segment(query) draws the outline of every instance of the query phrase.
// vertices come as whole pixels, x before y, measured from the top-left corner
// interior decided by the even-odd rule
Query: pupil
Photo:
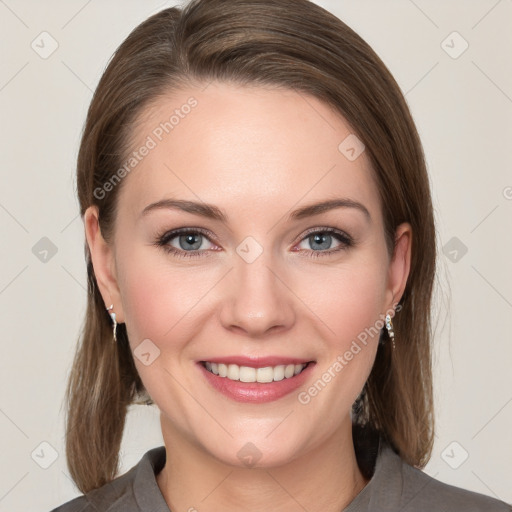
[[[194,240],[201,236],[202,235],[188,234],[187,235],[183,235],[180,237],[180,244],[184,249],[188,248],[191,249],[197,249],[200,247],[201,243]],[[181,243],[184,239],[184,244]],[[185,247],[182,246],[185,245]]]
[[[312,237],[313,239],[315,244],[319,244],[321,246],[320,248],[324,249],[328,249],[330,244],[327,240],[329,240],[331,236],[332,235],[324,234],[316,234]]]

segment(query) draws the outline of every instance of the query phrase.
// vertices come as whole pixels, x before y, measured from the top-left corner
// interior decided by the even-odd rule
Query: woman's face
[[[86,215],[86,227],[98,281],[106,306],[113,302],[118,322],[125,322],[136,365],[146,389],[161,410],[164,433],[229,464],[246,465],[249,459],[261,466],[278,465],[304,454],[349,428],[350,411],[372,368],[383,318],[401,298],[409,270],[410,226],[402,225],[397,232],[398,244],[393,258],[387,252],[378,191],[371,174],[366,153],[344,120],[318,99],[289,90],[243,87],[215,82],[202,89],[190,88],[162,98],[143,114],[135,127],[132,159],[121,185],[113,246],[107,246],[94,233],[95,214],[91,208]],[[217,376],[205,369],[204,361],[217,362]],[[308,363],[303,372],[292,377],[293,364]],[[336,207],[304,208],[330,201],[340,201]],[[170,234],[179,228],[187,233]],[[249,382],[256,377],[267,382]]]

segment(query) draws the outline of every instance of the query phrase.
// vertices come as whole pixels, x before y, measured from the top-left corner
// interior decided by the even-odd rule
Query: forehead
[[[374,217],[379,213],[379,200],[377,190],[365,151],[356,156],[363,147],[346,121],[327,105],[316,98],[294,90],[243,86],[213,82],[202,89],[194,87],[173,92],[156,100],[140,115],[133,129],[131,150],[139,154],[131,157],[133,166],[125,179],[119,205],[126,204],[134,215],[149,203],[167,197],[176,197],[222,205],[228,212],[231,205],[238,213],[245,210],[287,208],[300,203],[309,203],[319,199],[344,196],[364,203]]]

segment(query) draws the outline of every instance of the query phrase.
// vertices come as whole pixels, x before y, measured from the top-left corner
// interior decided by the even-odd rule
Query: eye
[[[180,229],[169,231],[157,237],[155,244],[170,253],[180,258],[193,258],[207,255],[209,250],[208,243],[216,247],[210,240],[211,236],[209,232],[200,228],[180,228]],[[303,250],[302,244],[307,243],[312,249],[305,248],[311,257],[327,256],[342,250],[346,250],[354,245],[353,239],[347,234],[339,230],[332,228],[315,228],[314,230],[310,230],[302,240],[298,247]],[[332,249],[333,242],[338,244]]]
[[[180,257],[188,258],[193,257],[200,257],[202,252],[208,251],[208,244],[204,242],[209,241],[209,232],[199,228],[189,229],[191,228],[183,228],[167,232],[157,238],[155,244],[161,247],[166,251]]]
[[[299,246],[301,249],[304,243],[311,247],[310,254],[312,257],[327,256],[340,251],[345,250],[354,245],[354,241],[350,236],[343,232],[333,228],[315,228],[315,230],[309,231],[306,237],[303,238]],[[332,248],[333,242],[339,244],[334,248]]]

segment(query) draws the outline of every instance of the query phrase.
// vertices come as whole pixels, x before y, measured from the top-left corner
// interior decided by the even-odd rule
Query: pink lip
[[[259,357],[237,356],[228,356],[224,357],[206,359],[201,362],[207,361],[215,363],[234,364],[241,366],[245,366],[257,368],[262,368],[272,366],[295,364],[306,364],[312,360],[287,357],[271,356]]]
[[[271,402],[279,399],[291,393],[304,384],[311,373],[315,363],[309,364],[301,373],[290,378],[285,378],[280,381],[276,381],[269,383],[247,383],[239,381],[234,381],[227,378],[218,376],[207,370],[205,366],[200,361],[197,365],[204,376],[211,386],[226,396],[238,402],[259,403]],[[244,359],[245,363],[248,358],[238,358],[237,360]],[[284,361],[285,359],[279,357],[279,361]],[[266,364],[266,366],[274,366],[274,364]],[[299,361],[295,364],[299,364],[303,361]],[[221,361],[226,362],[227,358]],[[246,363],[245,366],[251,366]]]

